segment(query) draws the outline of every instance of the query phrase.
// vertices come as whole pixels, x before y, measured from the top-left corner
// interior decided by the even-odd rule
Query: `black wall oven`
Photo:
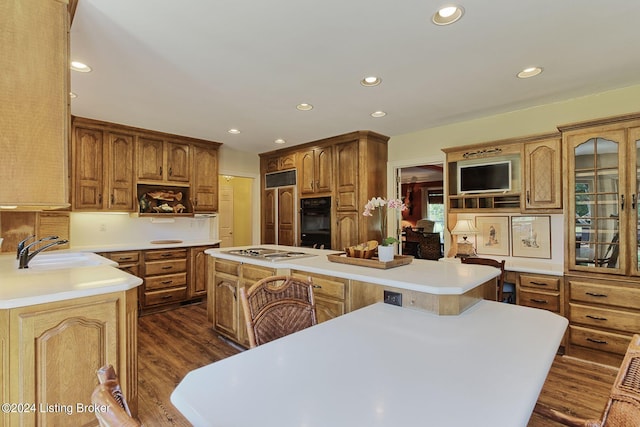
[[[322,248],[327,249],[331,249],[331,197],[319,197],[317,198],[309,198],[301,199],[300,233],[301,232],[300,246]]]

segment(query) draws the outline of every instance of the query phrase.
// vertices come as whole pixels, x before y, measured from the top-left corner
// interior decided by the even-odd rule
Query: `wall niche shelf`
[[[180,187],[149,185],[137,185],[138,216],[193,216],[193,210],[190,198],[189,187]]]
[[[503,194],[505,193],[493,194],[484,193],[482,194],[469,194],[449,197],[449,210],[452,212],[461,212],[482,211],[489,209],[504,211],[519,212],[521,202],[519,193]]]

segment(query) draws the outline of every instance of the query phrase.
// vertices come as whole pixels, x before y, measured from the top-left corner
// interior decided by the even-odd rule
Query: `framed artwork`
[[[551,259],[551,244],[550,221],[550,216],[511,216],[512,242],[512,256],[517,257],[542,258]]]
[[[476,227],[479,231],[476,237],[476,252],[479,254],[509,256],[509,218],[506,216],[478,216],[476,219]]]

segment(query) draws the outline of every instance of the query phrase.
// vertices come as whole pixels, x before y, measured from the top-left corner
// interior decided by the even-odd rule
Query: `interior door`
[[[219,214],[219,237],[221,241],[220,247],[230,247],[234,246],[233,228],[234,216],[234,209],[233,207],[234,197],[233,187],[230,185],[220,185]]]

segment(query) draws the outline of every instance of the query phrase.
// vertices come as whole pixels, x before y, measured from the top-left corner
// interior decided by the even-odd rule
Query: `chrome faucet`
[[[28,268],[28,265],[32,258],[40,253],[54,246],[60,245],[68,243],[68,240],[57,240],[59,236],[49,236],[36,241],[21,249],[18,256],[19,265],[18,268],[23,269]],[[30,248],[43,242],[53,240],[55,241],[39,248],[33,252],[29,253]]]
[[[37,237],[34,235],[32,235],[28,237],[19,242],[17,246],[16,259],[19,259],[21,251],[23,250],[27,242],[31,239]]]

